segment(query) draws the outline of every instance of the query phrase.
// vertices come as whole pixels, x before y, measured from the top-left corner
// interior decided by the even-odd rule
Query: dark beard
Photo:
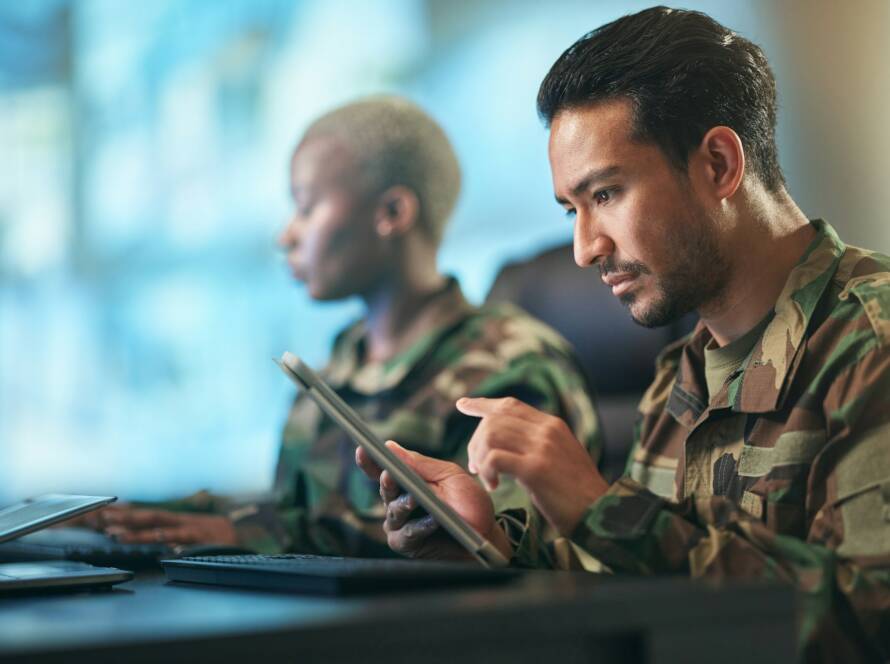
[[[697,307],[688,305],[689,298],[669,296],[662,288],[659,299],[655,301],[651,307],[638,315],[631,314],[632,319],[638,324],[647,328],[655,328],[669,325]],[[628,307],[634,302],[635,298],[634,294],[626,294],[619,299]]]
[[[710,231],[709,221],[699,225],[700,231],[694,233],[676,234],[669,250],[677,259],[675,268],[657,280],[658,294],[649,308],[637,314],[631,313],[633,320],[644,327],[653,328],[667,325],[705,304],[719,301],[729,279],[730,266],[720,250],[715,234]],[[620,297],[620,301],[630,308],[636,298],[632,292]],[[650,271],[643,266],[646,274]]]

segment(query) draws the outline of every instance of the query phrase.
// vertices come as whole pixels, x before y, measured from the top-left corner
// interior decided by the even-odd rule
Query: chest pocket
[[[746,477],[763,477],[779,469],[800,466],[808,468],[812,460],[825,445],[826,439],[824,430],[814,430],[812,431],[792,431],[781,434],[772,446],[759,446],[746,443],[742,448],[740,455],[738,469],[739,475]],[[751,440],[756,440],[756,429]]]
[[[756,480],[741,497],[740,506],[751,515],[762,520],[776,533],[804,537],[806,533],[806,516],[805,507],[806,485],[811,462],[826,444],[825,430],[797,431],[785,432],[778,437],[772,446],[760,446],[749,443],[757,440],[755,427],[749,442],[743,445],[739,458],[738,473],[741,477],[751,478]]]
[[[837,550],[841,556],[857,556],[886,555],[890,550],[890,476],[880,482],[872,483],[838,499],[836,507],[840,512],[843,520],[844,538]]]

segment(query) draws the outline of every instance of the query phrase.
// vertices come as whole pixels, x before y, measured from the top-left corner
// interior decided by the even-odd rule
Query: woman
[[[365,303],[364,317],[338,334],[324,377],[345,401],[358,411],[382,439],[392,438],[422,453],[466,464],[466,445],[478,421],[455,410],[454,401],[461,396],[516,397],[565,419],[594,458],[598,451],[598,425],[585,383],[568,346],[554,331],[512,306],[474,307],[464,299],[457,281],[438,272],[436,254],[461,186],[457,158],[443,130],[421,109],[404,99],[378,96],[343,106],[315,120],[296,147],[291,163],[291,186],[295,210],[279,239],[291,269],[315,300],[337,300],[356,295]],[[263,552],[289,551],[347,555],[390,555],[381,525],[382,509],[376,485],[355,467],[353,442],[304,395],[298,395],[285,426],[272,500],[241,506],[203,493],[164,507],[208,511],[213,514],[178,513],[168,509],[108,508],[101,513],[106,529],[124,541],[233,544]],[[491,495],[499,511],[522,508],[521,515],[537,518],[526,494],[517,484],[505,480]]]

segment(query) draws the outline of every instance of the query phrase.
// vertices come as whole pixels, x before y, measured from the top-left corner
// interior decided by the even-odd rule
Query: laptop
[[[342,427],[355,443],[363,447],[377,464],[388,471],[403,489],[409,492],[428,513],[480,563],[435,562],[400,559],[367,559],[293,554],[273,555],[197,556],[161,561],[168,579],[172,581],[327,594],[343,594],[389,591],[483,583],[499,583],[518,577],[519,571],[505,567],[508,562],[492,544],[477,532],[447,504],[440,500],[420,477],[379,440],[357,414],[313,371],[298,358],[287,351],[277,363],[287,376],[311,396],[326,414]]]
[[[82,562],[58,560],[10,562],[0,564],[0,594],[36,590],[83,589],[106,588],[133,578],[132,572],[114,568],[93,566]],[[105,497],[57,494],[48,494],[33,499],[29,499],[0,510],[0,546],[4,543],[114,502],[115,497]]]

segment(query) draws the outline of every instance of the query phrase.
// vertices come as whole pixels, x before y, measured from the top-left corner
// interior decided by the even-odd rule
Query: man
[[[503,472],[527,487],[536,506],[558,531],[615,572],[721,578],[764,578],[793,584],[801,591],[801,657],[857,661],[890,657],[890,258],[844,245],[825,221],[808,221],[786,191],[775,144],[776,106],[774,79],[761,49],[702,14],[658,7],[619,19],[582,37],[557,60],[541,85],[537,107],[550,128],[549,155],[557,201],[575,221],[575,262],[596,267],[639,324],[660,326],[693,309],[702,320],[690,337],[666,348],[658,360],[656,378],[640,404],[641,419],[625,476],[609,487],[560,419],[513,399],[460,399],[458,409],[481,420],[469,446],[469,467],[491,490]],[[472,523],[515,562],[536,564],[535,551],[498,521],[486,495],[462,469],[390,445]],[[392,480],[359,452],[357,460],[371,477],[379,477],[387,512],[385,527],[391,548],[410,555],[439,556],[460,555],[453,543],[441,544],[419,536]]]
[[[291,188],[296,210],[279,239],[293,273],[316,301],[337,300],[357,295],[365,305],[365,316],[338,335],[325,376],[334,389],[383,437],[398,438],[411,448],[465,465],[467,444],[476,421],[454,410],[454,399],[465,393],[489,397],[513,395],[570,421],[585,456],[595,460],[599,445],[597,420],[581,374],[567,344],[552,330],[511,306],[476,308],[465,300],[456,281],[439,273],[436,254],[460,189],[459,165],[449,141],[435,121],[414,104],[400,98],[376,97],[349,104],[322,116],[309,127],[296,149],[291,162]],[[104,509],[99,518],[106,528],[127,542],[165,541],[177,544],[211,543],[236,545],[264,552],[289,551],[344,555],[390,555],[380,523],[383,512],[375,486],[353,464],[354,444],[304,393],[296,398],[284,431],[275,482],[275,501],[241,506],[204,493],[154,509]],[[503,511],[530,509],[527,494],[514,483],[492,492],[492,499]],[[204,514],[174,512],[169,509],[208,511]]]

